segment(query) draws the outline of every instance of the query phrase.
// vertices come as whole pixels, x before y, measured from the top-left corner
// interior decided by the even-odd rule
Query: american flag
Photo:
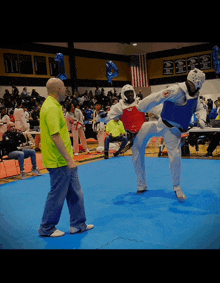
[[[142,54],[138,55],[135,55],[131,56],[131,76],[132,86],[137,87],[148,87],[147,68],[147,63],[146,54]]]

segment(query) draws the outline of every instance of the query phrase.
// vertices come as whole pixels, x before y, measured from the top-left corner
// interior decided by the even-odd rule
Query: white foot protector
[[[180,186],[174,186],[174,190],[178,199],[185,200],[187,199]]]

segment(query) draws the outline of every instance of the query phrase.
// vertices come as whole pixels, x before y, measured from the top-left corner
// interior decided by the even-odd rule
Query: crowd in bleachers
[[[65,112],[66,107],[69,102],[74,103],[74,105],[82,111],[86,121],[91,116],[87,110],[88,109],[95,109],[95,104],[99,103],[102,107],[105,110],[109,108],[117,101],[118,102],[120,98],[120,94],[115,91],[117,90],[105,92],[103,88],[101,90],[97,87],[94,94],[90,89],[89,93],[87,90],[82,94],[80,94],[76,91],[72,94],[67,87],[67,95],[66,100],[62,103]],[[29,113],[30,117],[34,119],[36,114],[34,111],[39,110],[45,99],[46,98],[42,97],[34,88],[30,94],[25,86],[20,94],[17,86],[12,86],[12,90],[11,92],[7,89],[5,89],[5,93],[3,94],[3,98],[0,98],[0,113],[4,108],[7,115],[12,115],[11,112],[16,108],[20,107],[24,109]],[[1,112],[0,114],[0,118],[3,118]]]
[[[3,98],[0,99],[0,121],[4,123],[7,122],[7,118],[5,116],[9,117],[11,122],[15,122],[15,118],[14,113],[15,109],[17,109],[22,108],[25,112],[25,116],[27,120],[30,125],[31,130],[32,129],[36,126],[39,126],[39,118],[40,108],[43,103],[45,99],[45,98],[41,96],[37,93],[35,89],[32,89],[32,90],[31,94],[27,92],[27,88],[25,86],[20,94],[18,89],[16,86],[12,86],[12,92],[10,93],[8,89],[5,89],[5,94],[4,92]],[[1,132],[3,131],[2,129]]]
[[[24,110],[28,125],[28,129],[36,129],[39,127],[39,123],[40,109],[46,97],[42,97],[35,89],[32,89],[31,93],[27,91],[27,87],[24,87],[21,94],[16,86],[12,86],[12,90],[10,93],[9,88],[5,89],[5,93],[3,94],[3,98],[0,98],[0,122],[7,123],[8,119],[4,116],[9,116],[11,122],[15,122],[14,112],[16,108],[21,108]],[[72,94],[67,86],[66,91],[67,95],[65,101],[61,103],[65,114],[69,104],[73,104],[76,108],[80,109],[84,117],[84,121],[86,128],[85,135],[86,133],[86,138],[92,137],[96,138],[97,133],[93,131],[91,126],[93,118],[93,114],[95,110],[95,105],[99,104],[102,111],[103,110],[108,110],[113,104],[117,103],[120,99],[120,93],[116,92],[116,88],[107,92],[102,88],[96,87],[96,90],[93,92],[92,90],[88,91],[86,90],[84,93],[80,94],[75,90]],[[143,96],[141,92],[138,94],[141,100]],[[3,133],[5,129],[1,128],[0,132]]]

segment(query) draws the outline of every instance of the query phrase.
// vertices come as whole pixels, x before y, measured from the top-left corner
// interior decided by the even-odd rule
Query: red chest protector
[[[139,111],[136,106],[134,106],[123,110],[123,113],[121,117],[121,121],[122,121],[126,130],[128,130],[133,133],[138,133],[140,130],[142,125],[146,122],[146,118],[144,113]]]

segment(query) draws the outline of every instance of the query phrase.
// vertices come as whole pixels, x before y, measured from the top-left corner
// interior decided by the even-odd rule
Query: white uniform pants
[[[163,137],[168,150],[168,154],[170,161],[170,168],[172,180],[174,186],[180,185],[181,165],[181,145],[180,147],[181,139],[181,133],[176,127],[170,128],[165,125],[160,118],[159,121],[149,122],[143,124],[140,131],[135,138],[134,144],[132,148],[133,154],[133,162],[136,174],[137,174],[137,182],[138,190],[143,190],[147,188],[146,176],[145,169],[145,152],[147,144],[151,137]]]
[[[98,143],[98,147],[103,147],[104,149],[104,143],[105,131],[103,130],[99,131],[98,130],[97,137]]]
[[[87,150],[88,146],[87,148],[87,143],[84,131],[82,127],[81,127],[76,130],[77,129],[72,129],[73,143],[74,150],[74,154],[77,153],[79,153],[79,137],[81,142],[81,143],[84,150]]]

